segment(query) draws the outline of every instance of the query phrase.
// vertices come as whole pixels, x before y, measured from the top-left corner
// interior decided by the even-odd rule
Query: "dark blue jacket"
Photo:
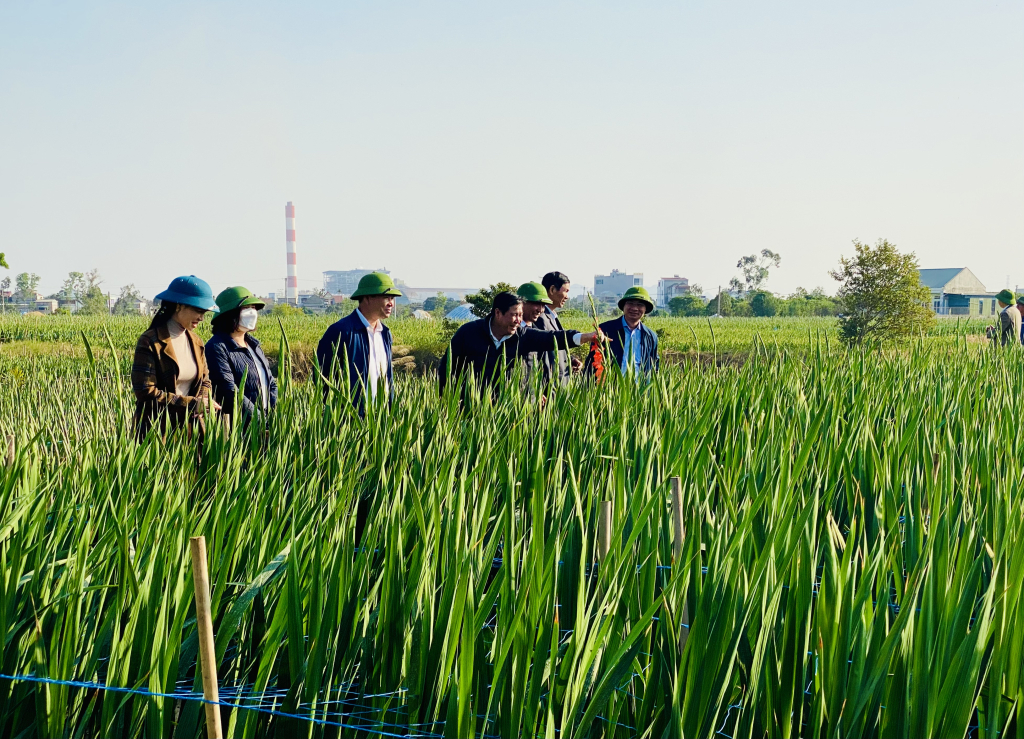
[[[490,334],[490,316],[466,323],[457,330],[439,369],[440,388],[443,392],[449,378],[447,365],[451,364],[451,377],[455,378],[471,368],[479,382],[486,386],[509,374],[518,358],[523,358],[531,352],[553,352],[557,346],[575,346],[574,338],[578,331],[544,331],[520,325],[515,333],[503,342],[500,349],[496,348]]]
[[[216,333],[206,344],[206,355],[214,399],[222,405],[222,412],[229,415],[233,413],[236,393],[245,373],[246,379],[240,404],[244,420],[250,418],[254,410],[261,407],[259,370],[247,349],[238,346],[228,333]],[[268,400],[270,409],[275,408],[278,397],[278,386],[259,341],[247,333],[245,339],[258,361],[262,364],[268,379]]]
[[[353,405],[361,411],[363,407],[363,391],[369,379],[369,337],[366,328],[354,310],[352,313],[331,325],[320,340],[316,352],[321,372],[333,382],[347,375],[347,379],[352,395]],[[393,397],[392,338],[390,330],[384,325],[382,335],[387,357],[387,378],[390,397]],[[346,363],[347,354],[347,370],[342,370]],[[325,395],[330,390],[325,387]]]
[[[658,352],[658,339],[657,334],[641,322],[639,325],[640,333],[639,347],[633,347],[634,356],[639,359],[639,369],[642,374],[648,374],[659,369],[660,363]],[[617,370],[621,370],[624,355],[625,335],[626,330],[623,319],[619,317],[600,324],[600,328],[606,337],[608,350],[612,353]],[[588,374],[593,374],[593,351],[587,358],[585,370]],[[609,357],[605,356],[604,363],[607,371],[610,362]]]

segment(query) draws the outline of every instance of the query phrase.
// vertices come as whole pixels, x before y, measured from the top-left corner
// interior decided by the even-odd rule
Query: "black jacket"
[[[331,325],[320,340],[316,352],[321,372],[332,380],[347,376],[353,404],[359,411],[363,411],[363,391],[369,379],[369,337],[366,328],[354,310],[352,313]],[[382,337],[387,356],[387,377],[389,397],[393,399],[392,336],[386,324],[383,328]],[[347,368],[343,368],[347,357]],[[330,391],[325,388],[325,394]]]
[[[641,322],[639,325],[640,333],[639,347],[633,347],[634,355],[639,361],[639,369],[642,374],[648,374],[659,369],[660,365],[658,354],[658,338],[656,333]],[[607,339],[607,345],[613,356],[616,369],[620,371],[624,355],[625,329],[623,318],[619,317],[600,324],[601,329]],[[587,359],[585,370],[588,374],[593,374],[593,351],[591,351]],[[610,364],[609,357],[604,356],[605,369]]]
[[[259,370],[248,350],[236,344],[229,333],[216,333],[206,345],[206,355],[214,397],[222,406],[222,413],[233,414],[235,399],[244,373],[246,377],[240,405],[244,419],[249,419],[255,410],[262,407]],[[266,373],[268,385],[267,390],[269,409],[276,407],[278,396],[278,386],[259,341],[247,333],[244,338]]]
[[[574,338],[578,331],[544,331],[520,326],[516,332],[502,343],[500,349],[495,347],[490,331],[490,317],[468,322],[457,330],[439,368],[440,387],[443,392],[449,377],[448,368],[451,363],[451,377],[456,378],[471,368],[478,379],[486,386],[508,375],[517,359],[524,357],[531,352],[549,352],[554,350],[557,342],[561,345],[575,345]]]
[[[572,346],[559,341],[555,350],[539,354],[539,359],[544,369],[544,377],[545,381],[564,385],[569,383],[571,379],[571,362],[568,348]],[[533,324],[536,329],[549,332],[560,332],[564,330],[557,315],[547,307]]]

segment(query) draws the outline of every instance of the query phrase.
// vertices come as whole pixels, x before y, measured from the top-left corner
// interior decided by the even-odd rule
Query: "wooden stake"
[[[612,501],[603,501],[600,503],[599,516],[599,544],[600,554],[602,562],[607,556],[610,549],[612,530]]]
[[[207,739],[223,739],[220,712],[218,683],[216,669],[215,645],[212,622],[210,590],[205,539],[202,535],[190,538],[192,565],[193,569],[200,654],[200,668],[202,677],[207,723]]]
[[[15,437],[12,435],[7,435],[6,439],[7,445],[5,462],[8,467],[14,463],[15,455]]]
[[[673,566],[682,566],[682,558],[685,533],[682,504],[681,481],[679,477],[671,477],[673,522],[674,530],[673,555]],[[679,653],[683,651],[688,639],[690,620],[688,608],[688,601],[684,594],[680,623],[681,625],[679,640]]]

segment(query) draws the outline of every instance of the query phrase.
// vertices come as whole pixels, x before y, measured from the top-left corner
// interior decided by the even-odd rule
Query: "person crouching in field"
[[[1019,344],[1021,339],[1022,319],[1020,310],[1016,307],[1014,294],[1007,288],[997,294],[996,299],[1000,309],[999,320],[999,341],[1002,346],[1014,346]]]
[[[204,344],[194,331],[206,313],[216,307],[210,285],[193,275],[174,279],[167,289],[156,296],[161,304],[147,331],[140,336],[135,351],[131,374],[132,387],[137,401],[133,424],[136,438],[141,442],[158,419],[161,435],[169,429],[185,427],[202,435],[205,430],[203,414],[209,404],[217,411],[221,407],[210,399],[211,384],[204,353]]]
[[[402,296],[389,275],[373,272],[362,277],[351,297],[358,301],[358,308],[344,318],[331,325],[320,340],[316,352],[321,374],[338,387],[343,387],[346,382],[353,404],[362,416],[365,410],[365,393],[369,394],[371,401],[379,397],[391,398],[393,394],[392,345],[391,331],[382,323],[393,312],[396,297]],[[325,386],[325,397],[331,388]]]
[[[266,304],[244,287],[230,287],[216,297],[217,313],[212,321],[213,336],[206,345],[206,353],[214,399],[222,405],[224,415],[234,417],[236,397],[239,401],[242,423],[247,427],[254,415],[267,416],[277,403],[278,386],[259,341],[250,334],[257,326],[258,313]]]
[[[599,327],[608,338],[607,345],[615,360],[615,364],[624,375],[635,377],[648,376],[659,369],[658,342],[657,334],[642,323],[643,317],[654,310],[654,305],[647,290],[642,287],[630,287],[619,301],[618,306],[623,312],[622,317],[603,322]],[[594,374],[594,354],[593,349],[587,359],[586,370],[588,374]]]
[[[584,342],[590,342],[599,332],[584,333],[577,331],[542,331],[522,326],[523,300],[512,292],[502,292],[495,295],[489,316],[465,324],[456,331],[439,369],[440,388],[443,393],[450,379],[457,378],[471,370],[484,386],[492,386],[510,374],[517,360],[532,352],[551,352],[559,345],[578,346]]]

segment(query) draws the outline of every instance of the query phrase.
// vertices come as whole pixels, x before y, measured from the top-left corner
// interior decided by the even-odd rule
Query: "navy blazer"
[[[490,316],[466,323],[457,330],[439,369],[440,385],[442,392],[448,380],[448,365],[451,364],[451,377],[457,377],[471,367],[478,379],[486,386],[507,375],[518,358],[523,358],[531,352],[552,352],[557,345],[575,345],[574,338],[578,331],[544,331],[520,325],[516,332],[502,343],[501,348],[496,348],[490,333]]]
[[[633,347],[634,354],[639,360],[640,372],[646,375],[661,368],[658,353],[658,338],[655,332],[642,322],[639,324],[640,334],[639,347]],[[607,339],[607,346],[614,357],[616,369],[621,371],[621,367],[624,356],[625,332],[624,320],[620,317],[600,324],[600,328]],[[591,351],[587,359],[585,370],[588,374],[593,374],[593,352]],[[605,368],[609,364],[608,357],[605,357]]]
[[[545,381],[553,381],[557,384],[567,385],[571,379],[571,361],[567,345],[559,341],[558,348],[553,351],[541,354],[540,359],[543,365]],[[534,323],[536,329],[546,331],[564,331],[563,327],[556,313],[546,306],[545,309]]]
[[[362,412],[363,406],[363,391],[369,381],[369,337],[366,328],[355,311],[328,327],[319,343],[316,353],[321,372],[334,382],[346,374],[352,397],[353,405]],[[387,358],[387,377],[389,396],[393,398],[392,337],[390,330],[384,324],[382,336]],[[342,368],[346,361],[347,354],[347,373]],[[325,386],[325,396],[330,390]]]
[[[243,419],[249,419],[255,410],[261,406],[259,370],[248,350],[238,346],[229,333],[216,333],[206,344],[206,359],[208,364],[214,399],[222,405],[222,413],[233,414],[235,400],[243,375],[246,374],[245,385],[242,389],[241,407]],[[269,408],[274,409],[278,398],[278,385],[259,341],[247,333],[244,339],[266,372],[268,384],[267,389]]]

